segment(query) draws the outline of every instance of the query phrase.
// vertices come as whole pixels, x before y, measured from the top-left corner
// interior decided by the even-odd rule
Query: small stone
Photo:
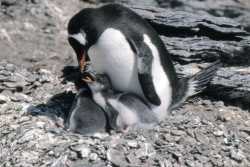
[[[249,136],[250,134],[250,127],[242,127],[241,126],[240,131],[242,131],[248,134]]]
[[[189,167],[195,167],[195,163],[194,162],[190,160],[186,160],[185,164]]]
[[[32,98],[22,93],[15,93],[13,97],[12,98],[11,97],[12,101],[19,102],[31,102],[32,100]]]
[[[5,67],[6,70],[12,72],[14,72],[16,68],[15,67],[13,64],[7,64]]]
[[[209,100],[204,100],[202,101],[204,105],[209,106],[211,105],[211,101]]]
[[[135,154],[137,158],[140,158],[146,156],[150,157],[151,156],[155,154],[156,154],[156,153],[153,146],[149,143],[143,143],[145,144],[141,145],[141,148],[137,150],[136,150]]]
[[[53,156],[54,154],[54,152],[52,150],[48,152],[49,157],[50,156]]]
[[[38,87],[42,85],[41,84],[39,81],[35,81],[34,84],[34,86]]]
[[[234,160],[238,162],[241,162],[245,157],[243,154],[243,152],[241,150],[235,151],[233,148],[230,152],[230,157]]]
[[[18,123],[21,123],[26,122],[30,120],[30,117],[26,116],[24,116],[20,117],[20,119],[18,121]]]
[[[35,29],[34,25],[29,22],[24,22],[24,29],[27,30],[34,31]]]
[[[70,151],[69,154],[69,159],[73,160],[77,160],[78,158],[78,154],[76,152],[72,151]]]
[[[98,159],[98,155],[96,153],[92,153],[89,155],[89,159],[92,161],[96,161]]]
[[[93,134],[93,137],[99,139],[103,139],[109,136],[109,134],[107,133],[97,133]]]
[[[38,76],[34,75],[31,75],[27,77],[26,76],[25,81],[26,81],[30,83],[34,83],[36,80],[37,82]]]
[[[87,145],[74,145],[76,146],[71,146],[71,149],[77,152],[79,152],[82,158],[87,158],[89,156],[90,152],[90,150]]]
[[[3,85],[9,88],[22,88],[24,85],[22,83],[14,82],[4,82]]]
[[[15,4],[17,0],[2,0],[1,4],[2,2],[2,5],[10,6]]]
[[[45,122],[38,121],[39,122],[36,122],[37,129],[38,128],[43,129],[45,126]]]
[[[138,148],[138,146],[139,146],[137,141],[132,140],[128,140],[130,141],[127,141],[127,145],[131,148]]]
[[[107,157],[108,161],[109,161],[115,165],[118,166],[127,166],[128,162],[127,164],[126,158],[123,152],[121,151],[119,151],[115,149],[110,148],[112,149],[107,150]]]
[[[196,140],[200,142],[205,144],[209,143],[209,138],[205,135],[201,133],[197,132],[195,132],[195,136]]]
[[[172,135],[177,136],[181,136],[187,134],[183,131],[179,130],[172,130],[171,133]]]
[[[10,98],[1,94],[0,95],[0,104],[3,104],[10,101]]]
[[[50,75],[52,75],[51,72],[45,69],[40,69],[39,72],[39,74],[41,74],[40,78],[39,76],[39,81],[42,83],[52,82],[53,80],[52,76]]]
[[[209,160],[209,158],[205,156],[199,154],[195,154],[194,156],[196,160],[197,158],[201,163],[206,164]]]
[[[224,132],[220,130],[216,131],[212,133],[217,137],[220,137],[224,135]]]
[[[139,164],[139,159],[136,157],[135,157],[134,153],[130,153],[130,154],[126,156],[127,159],[130,164]]]
[[[90,153],[90,149],[86,147],[81,147],[80,154],[81,152],[81,157],[84,158],[88,157],[88,156]]]

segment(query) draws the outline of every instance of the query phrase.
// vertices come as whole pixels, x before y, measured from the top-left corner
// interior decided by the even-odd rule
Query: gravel
[[[250,119],[249,108],[245,108],[229,103],[225,103],[224,98],[216,99],[207,94],[198,96],[187,101],[182,107],[170,114],[166,119],[153,129],[132,131],[125,134],[113,133],[87,137],[66,131],[63,127],[76,92],[74,84],[62,77],[61,69],[66,65],[74,63],[71,49],[65,41],[65,23],[70,16],[81,7],[94,5],[86,2],[79,4],[78,0],[71,0],[64,3],[58,0],[45,1],[3,0],[0,7],[0,42],[1,57],[0,66],[0,167],[23,166],[27,167],[40,166],[65,167],[70,166],[74,167],[89,166],[98,167],[109,166],[150,166],[154,167],[201,166],[209,167],[216,166],[250,166]]]

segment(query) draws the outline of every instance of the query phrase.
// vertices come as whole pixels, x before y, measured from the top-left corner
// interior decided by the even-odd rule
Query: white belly
[[[140,84],[139,85],[136,57],[133,52],[129,44],[123,34],[119,31],[113,28],[109,28],[100,36],[96,44],[89,49],[88,54],[91,60],[94,69],[99,73],[103,73],[108,75],[111,80],[113,88],[117,90],[135,93],[142,97],[144,97]]]
[[[138,79],[137,60],[136,56],[133,52],[129,44],[123,34],[118,30],[111,28],[109,28],[100,36],[96,44],[89,49],[88,53],[92,63],[94,69],[99,73],[103,73],[108,75],[111,80],[113,88],[120,91],[125,92],[129,92],[134,93],[145,99],[145,97],[143,93]],[[156,114],[159,119],[160,120],[164,119],[168,108],[171,103],[171,96],[172,92],[168,78],[163,69],[160,63],[159,57],[159,53],[157,49],[151,41],[147,35],[144,35],[144,41],[148,46],[151,50],[154,58],[153,60],[152,69],[153,83],[155,86],[155,90],[157,94],[161,100],[161,106],[156,106],[152,105],[153,110]]]

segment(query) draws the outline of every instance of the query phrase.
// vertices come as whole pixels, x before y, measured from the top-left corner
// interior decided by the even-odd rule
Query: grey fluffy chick
[[[108,121],[110,128],[124,132],[129,131],[127,130],[137,128],[146,129],[151,128],[159,122],[155,114],[151,109],[144,101],[134,94],[128,93],[122,93],[116,92],[112,90],[110,82],[107,76],[103,75],[98,75],[95,82],[87,83],[92,93],[93,98],[95,102],[101,106],[107,115]]]

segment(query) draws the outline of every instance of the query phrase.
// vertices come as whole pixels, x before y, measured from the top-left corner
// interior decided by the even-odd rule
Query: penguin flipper
[[[219,59],[218,61],[216,61],[212,64],[211,65],[192,76],[190,77],[183,78],[179,80],[178,85],[179,90],[176,94],[175,97],[174,104],[171,105],[170,110],[172,110],[178,107],[189,97],[199,93],[205,89],[213,78],[218,69],[223,65]]]
[[[148,46],[144,43],[142,43],[139,49],[133,40],[128,40],[131,47],[137,56],[137,61],[138,77],[142,90],[145,96],[149,102],[157,106],[161,104],[161,101],[156,92],[155,89],[154,85],[151,70],[152,72],[152,65],[153,57],[152,52]]]

